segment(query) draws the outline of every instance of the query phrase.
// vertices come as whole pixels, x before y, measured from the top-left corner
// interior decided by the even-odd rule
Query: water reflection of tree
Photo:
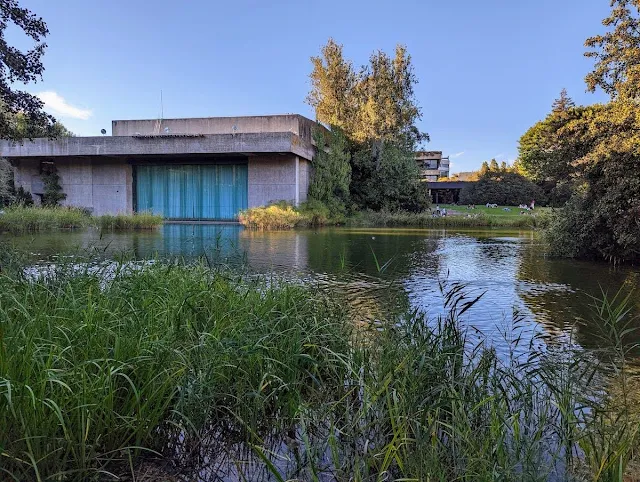
[[[551,333],[563,332],[567,333],[571,332],[577,343],[586,348],[600,348],[603,344],[600,335],[601,329],[594,314],[593,305],[595,301],[592,297],[601,297],[603,292],[613,295],[622,287],[626,290],[637,289],[640,285],[640,272],[627,267],[615,267],[603,262],[591,262],[549,258],[544,255],[544,247],[538,243],[523,246],[518,274],[518,279],[524,284],[520,294],[521,298],[537,319]],[[634,311],[640,314],[640,296],[634,299]],[[635,341],[640,341],[640,332],[637,332]]]
[[[365,320],[375,320],[389,313],[401,313],[410,309],[410,301],[403,282],[414,270],[416,263],[416,256],[424,253],[425,236],[413,233],[405,233],[401,231],[371,230],[326,230],[316,233],[308,232],[309,260],[309,268],[312,272],[325,274],[345,297],[356,317]]]

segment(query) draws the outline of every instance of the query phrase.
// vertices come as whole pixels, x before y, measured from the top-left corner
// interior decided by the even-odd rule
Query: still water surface
[[[640,286],[640,269],[631,267],[615,268],[609,264],[548,258],[535,232],[527,231],[480,230],[364,229],[339,228],[313,231],[256,232],[234,225],[188,225],[168,224],[153,232],[101,233],[95,230],[14,237],[2,234],[0,240],[12,244],[30,254],[38,262],[54,262],[60,257],[83,253],[111,258],[124,252],[135,259],[180,257],[187,259],[206,258],[206,262],[236,266],[253,272],[283,276],[331,289],[343,297],[357,320],[366,321],[374,320],[389,311],[418,309],[434,317],[443,311],[441,287],[457,282],[465,284],[469,297],[485,293],[480,301],[465,314],[465,322],[499,345],[505,331],[509,337],[514,313],[518,313],[527,329],[544,334],[550,342],[559,337],[570,336],[584,348],[598,348],[598,325],[593,320],[590,296],[600,296],[603,290],[613,293],[624,285],[629,289]],[[636,312],[640,314],[640,300],[636,300]]]

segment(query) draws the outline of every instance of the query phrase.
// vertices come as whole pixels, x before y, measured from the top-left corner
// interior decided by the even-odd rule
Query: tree
[[[426,183],[421,182],[419,178],[419,169],[415,159],[414,152],[405,146],[387,142],[382,144],[378,153],[374,155],[371,151],[372,147],[359,149],[354,154],[352,161],[353,166],[351,188],[352,199],[360,209],[386,210],[404,210],[416,212],[424,210],[429,205],[428,190]]]
[[[417,82],[411,62],[411,58],[404,46],[397,46],[393,58],[380,50],[370,55],[369,62],[356,73],[351,63],[344,58],[342,46],[331,39],[322,49],[320,57],[312,57],[311,90],[306,100],[315,110],[317,120],[331,127],[332,131],[337,127],[346,137],[351,155],[352,180],[350,187],[351,198],[359,208],[380,209],[418,209],[428,205],[427,189],[419,180],[419,170],[415,160],[414,151],[421,142],[428,141],[428,135],[420,131],[416,124],[421,118],[421,111],[415,97],[414,87]],[[325,170],[322,166],[317,186],[313,188],[314,196],[327,198]],[[329,162],[320,154],[321,163]]]
[[[15,199],[13,176],[13,169],[7,160],[0,158],[0,207],[12,204]]]
[[[360,143],[373,142],[404,142],[414,148],[418,143],[428,140],[428,135],[420,131],[416,124],[421,118],[421,111],[415,98],[414,87],[417,82],[411,62],[411,58],[404,46],[397,45],[393,59],[381,50],[370,55],[369,64],[361,67],[360,71],[356,73],[351,62],[344,60],[342,45],[337,44],[332,38],[321,50],[321,56],[311,58],[313,69],[310,75],[311,81],[311,90],[306,100],[315,110],[317,120],[327,125],[340,127],[351,141]]]
[[[60,201],[63,201],[67,197],[62,188],[55,164],[51,163],[43,164],[41,175],[44,185],[44,192],[42,196],[42,205],[50,207],[54,207],[59,205]]]
[[[589,91],[593,92],[599,87],[613,98],[639,99],[640,92],[640,2],[636,0],[611,0],[612,13],[601,22],[604,26],[612,29],[604,34],[591,37],[586,40],[585,45],[589,50],[585,53],[586,57],[595,59],[594,70],[586,76],[585,80]]]
[[[25,137],[34,137],[37,132],[50,132],[55,119],[42,111],[43,103],[36,97],[26,92],[14,89],[15,83],[32,83],[40,79],[44,70],[41,59],[47,45],[42,41],[49,32],[44,21],[33,14],[27,9],[21,8],[16,0],[1,0],[0,6],[0,138],[19,140]],[[9,24],[13,24],[36,43],[32,49],[24,52],[7,44],[5,37],[5,31]],[[26,117],[26,130],[21,130],[16,123],[16,116],[19,112]]]
[[[567,91],[564,87],[560,92],[560,97],[553,102],[552,107],[552,113],[566,112],[570,109],[575,107],[575,103],[568,95]]]
[[[491,159],[491,160],[489,163],[489,170],[494,172],[498,172],[500,169],[498,164],[496,160],[495,159]]]
[[[314,138],[318,151],[314,161],[314,173],[309,186],[309,198],[321,202],[326,205],[332,215],[339,214],[344,214],[349,198],[349,187],[351,179],[351,167],[350,163],[351,155],[346,137],[339,127],[333,127],[328,134],[328,147],[326,143],[325,130],[320,125],[314,132]]]
[[[321,51],[321,56],[311,58],[313,69],[310,75],[312,87],[305,101],[315,109],[317,120],[327,125],[337,127],[344,130],[348,129],[353,120],[355,109],[354,89],[357,81],[357,77],[351,63],[345,60],[343,54],[343,47],[330,38]]]
[[[483,162],[479,171],[479,175],[482,176],[484,175],[490,170],[489,165],[487,161],[483,161]]]
[[[520,174],[509,170],[505,171],[492,171],[483,174],[476,183],[467,185],[460,191],[460,202],[463,204],[482,204],[493,203],[501,205],[512,205],[527,204],[534,200],[539,204],[545,205],[545,197],[540,188]]]

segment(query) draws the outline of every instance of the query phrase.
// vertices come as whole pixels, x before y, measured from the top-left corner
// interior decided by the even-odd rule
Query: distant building
[[[447,178],[449,175],[450,161],[448,157],[442,157],[442,151],[420,151],[416,153],[416,160],[421,170],[421,179],[425,181],[437,181],[442,178]]]
[[[299,115],[276,115],[270,116],[132,120],[117,120],[112,122],[112,135],[92,137],[39,138],[21,143],[0,140],[0,157],[5,157],[15,166],[15,184],[32,193],[37,203],[45,190],[41,176],[45,165],[55,164],[66,198],[63,205],[86,208],[97,215],[149,211],[171,219],[198,220],[234,220],[243,208],[265,205],[273,201],[284,200],[297,204],[306,200],[312,169],[311,165],[315,152],[311,134],[317,123]]]

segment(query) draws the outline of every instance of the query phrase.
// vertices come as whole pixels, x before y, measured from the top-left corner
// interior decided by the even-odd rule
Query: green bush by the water
[[[32,233],[60,229],[82,228],[91,224],[92,220],[86,211],[77,208],[57,207],[26,207],[17,206],[4,208],[0,214],[0,232],[7,231],[14,233]]]
[[[122,214],[114,215],[103,215],[98,218],[99,226],[104,229],[121,230],[132,230],[153,229],[163,224],[162,216],[152,214],[152,213],[143,212],[129,215]]]
[[[77,266],[33,276],[0,274],[0,474],[9,480],[88,480],[113,474],[133,476],[158,459],[190,481],[204,464],[212,480],[239,470],[241,480],[400,480],[469,481],[620,480],[637,443],[638,425],[625,404],[627,399],[609,384],[606,398],[602,394],[600,373],[625,375],[625,365],[609,363],[600,371],[597,361],[566,343],[545,346],[541,336],[511,338],[507,353],[499,353],[463,329],[458,320],[474,304],[457,284],[447,290],[445,315],[432,321],[414,313],[383,319],[370,327],[351,317],[337,293],[328,297],[311,288],[298,287],[281,281],[252,281],[202,267],[158,263],[138,265],[111,265],[78,273]],[[601,306],[602,325],[608,334],[622,333],[630,318],[623,304]]]
[[[280,203],[262,207],[249,208],[240,212],[239,217],[240,223],[249,228],[264,230],[273,230],[292,229],[302,220],[302,216],[294,207],[287,203]]]

